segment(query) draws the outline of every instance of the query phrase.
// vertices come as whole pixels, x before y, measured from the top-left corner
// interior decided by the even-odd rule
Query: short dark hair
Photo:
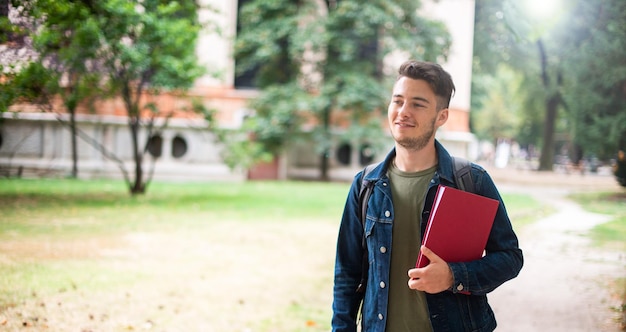
[[[435,63],[410,60],[403,63],[398,70],[398,80],[402,77],[406,77],[417,80],[424,80],[431,86],[437,98],[438,109],[448,108],[450,101],[455,90],[454,84],[450,74],[444,70],[441,66]]]

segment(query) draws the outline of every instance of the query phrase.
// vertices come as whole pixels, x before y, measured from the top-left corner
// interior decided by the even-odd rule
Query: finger
[[[425,246],[423,244],[420,249],[423,255],[427,257],[431,263],[435,261],[441,261],[442,259],[431,250]]]
[[[422,290],[421,287],[422,283],[419,278],[410,278],[408,281],[408,287],[411,289],[418,290]]]
[[[421,277],[422,274],[420,270],[422,270],[417,268],[413,268],[408,270],[408,277],[412,279],[416,279]]]

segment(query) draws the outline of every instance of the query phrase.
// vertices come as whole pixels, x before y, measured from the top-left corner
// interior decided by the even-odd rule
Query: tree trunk
[[[78,103],[79,97],[77,86],[80,79],[80,75],[78,75],[74,72],[70,71],[68,74],[70,84],[68,92],[65,96],[64,103],[70,118],[69,125],[71,136],[72,168],[70,177],[76,179],[78,176],[78,159],[77,136],[76,111]]]
[[[544,120],[543,141],[539,163],[539,171],[552,171],[554,163],[554,151],[555,141],[554,136],[557,113],[557,109],[560,99],[558,95],[552,95],[546,102],[546,111]]]
[[[328,149],[324,149],[326,150],[320,154],[320,181],[327,181],[329,180],[328,171],[329,166],[328,153]]]
[[[324,147],[322,152],[320,156],[320,181],[328,181],[329,179],[328,170],[329,172],[329,158],[330,150],[327,143],[330,139],[330,114],[332,106],[328,106],[323,112],[322,116],[323,134],[325,142],[321,142]]]
[[[545,111],[543,137],[543,141],[539,163],[539,171],[552,171],[554,162],[554,134],[558,107],[561,100],[557,88],[551,87],[551,83],[548,75],[547,66],[548,66],[547,57],[543,43],[541,39],[537,39],[537,44],[540,56],[541,72],[541,76],[543,85],[548,94],[545,104]],[[555,85],[561,83],[556,80]]]
[[[72,165],[71,178],[77,179],[78,175],[78,158],[77,139],[76,116],[76,112],[75,108],[69,110],[70,118],[71,143],[72,155]]]
[[[130,116],[129,121],[129,125],[131,133],[132,150],[135,164],[135,175],[134,182],[130,189],[132,195],[143,194],[145,193],[145,186],[143,182],[143,170],[142,165],[143,153],[139,149],[139,144],[138,140],[139,132],[139,122],[140,120],[138,115],[134,116]]]

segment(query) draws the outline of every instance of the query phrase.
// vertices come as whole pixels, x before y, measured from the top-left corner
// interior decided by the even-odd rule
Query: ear
[[[436,126],[438,127],[442,126],[447,122],[448,118],[449,112],[448,108],[444,108],[446,109],[441,109],[441,110],[437,112]]]

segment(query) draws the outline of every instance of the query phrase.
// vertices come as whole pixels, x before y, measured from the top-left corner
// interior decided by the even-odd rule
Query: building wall
[[[72,159],[69,130],[53,113],[25,113],[16,118],[4,115],[3,123],[0,127],[0,173],[12,176],[20,174],[27,177],[63,177],[69,175],[72,167]],[[154,134],[161,140],[159,153],[147,153],[144,162],[144,171],[148,172],[154,165],[154,179],[163,180],[187,179],[226,180],[244,180],[246,175],[242,172],[232,171],[221,161],[221,148],[213,134],[206,130],[206,123],[196,119],[170,119],[166,127],[161,123],[157,123],[158,133]],[[77,120],[81,133],[78,142],[78,166],[80,178],[122,178],[121,166],[132,178],[134,167],[129,131],[125,118],[112,116],[78,115]],[[140,146],[145,146],[149,134],[144,130],[139,134]],[[61,120],[67,123],[67,117],[63,115]],[[154,155],[157,155],[156,163],[152,163]],[[107,150],[106,154],[101,153],[102,149]],[[115,157],[108,159],[106,155]]]
[[[423,1],[423,10],[433,17],[445,23],[452,36],[452,47],[447,61],[441,65],[452,75],[455,84],[456,90],[450,104],[450,112],[448,122],[438,131],[438,137],[450,151],[453,154],[471,159],[476,157],[477,142],[474,136],[470,133],[469,122],[469,116],[471,101],[471,86],[475,4],[475,0],[458,0],[436,1]]]

